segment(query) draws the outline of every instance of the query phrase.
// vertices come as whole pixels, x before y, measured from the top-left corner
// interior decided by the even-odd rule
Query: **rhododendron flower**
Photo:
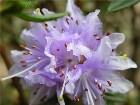
[[[90,13],[86,16],[84,16],[80,9],[74,4],[74,0],[68,0],[66,11],[69,12],[69,15],[59,19],[55,21],[51,21],[42,23],[31,23],[30,29],[24,30],[21,36],[25,42],[24,51],[12,51],[12,57],[15,63],[11,69],[8,77],[2,79],[5,80],[14,77],[19,77],[25,80],[28,85],[32,87],[32,95],[30,105],[34,105],[39,104],[47,100],[57,92],[58,100],[60,105],[64,105],[63,94],[67,94],[70,98],[76,101],[80,99],[77,98],[81,96],[83,97],[83,103],[86,105],[103,105],[104,103],[103,97],[102,97],[105,92],[111,92],[109,91],[125,93],[129,91],[133,87],[132,83],[121,76],[118,72],[118,70],[123,70],[131,68],[136,68],[137,66],[133,61],[126,56],[117,54],[116,50],[117,46],[121,44],[124,41],[125,37],[122,33],[103,33],[102,23],[98,16],[100,10],[96,10]],[[42,9],[42,15],[47,15],[54,13],[46,9]],[[33,15],[41,15],[41,11],[39,14],[36,10]]]

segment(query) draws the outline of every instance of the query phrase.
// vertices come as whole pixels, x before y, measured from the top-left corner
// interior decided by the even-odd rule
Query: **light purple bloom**
[[[124,41],[125,37],[122,33],[113,33],[109,34],[103,32],[102,28],[102,24],[99,18],[98,19],[99,10],[88,14],[87,16],[84,16],[80,9],[76,7],[73,0],[68,0],[66,11],[67,11],[71,14],[55,21],[51,21],[43,23],[31,23],[31,26],[29,30],[24,30],[21,36],[25,42],[26,46],[24,46],[25,50],[23,51],[12,51],[12,56],[15,63],[10,71],[10,76],[2,79],[3,80],[14,77],[20,77],[25,80],[27,84],[31,86],[32,90],[32,95],[30,105],[40,104],[42,102],[53,96],[57,92],[59,103],[62,105],[64,105],[63,94],[66,93],[71,99],[76,100],[81,96],[83,97],[83,101],[85,105],[103,105],[104,103],[102,96],[105,92],[111,92],[109,91],[125,93],[129,91],[133,86],[133,84],[118,74],[116,70],[123,70],[131,68],[136,68],[137,66],[132,60],[125,56],[122,56],[116,53],[115,49]],[[46,9],[42,9],[43,15],[54,14],[51,12]],[[39,15],[36,11],[34,15]]]

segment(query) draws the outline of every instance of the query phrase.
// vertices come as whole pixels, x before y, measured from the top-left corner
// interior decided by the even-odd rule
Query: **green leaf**
[[[2,4],[1,2],[0,5],[0,14],[4,15],[7,14],[12,14],[21,12],[28,9],[34,8],[38,3],[38,1],[32,0],[3,0]]]
[[[68,15],[68,13],[66,12],[62,13],[58,13],[51,15],[46,16],[40,15],[36,16],[38,15],[29,15],[24,13],[20,13],[16,14],[16,16],[26,21],[40,22],[48,21],[57,19],[58,18],[62,17],[66,15]]]
[[[113,0],[109,6],[108,8],[108,12],[113,12],[123,9],[127,7],[129,7],[136,4],[136,3],[140,2],[140,0]]]
[[[118,93],[106,93],[104,97],[105,100],[116,102],[124,102],[126,99],[126,95]]]

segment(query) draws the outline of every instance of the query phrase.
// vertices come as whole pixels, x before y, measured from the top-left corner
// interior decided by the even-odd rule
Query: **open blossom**
[[[126,56],[117,54],[116,50],[117,46],[121,44],[124,41],[125,37],[122,33],[104,33],[102,29],[102,24],[98,16],[100,11],[96,10],[90,13],[86,16],[84,16],[80,9],[74,4],[74,0],[68,0],[66,11],[69,12],[69,15],[59,19],[55,21],[51,21],[42,23],[31,23],[31,26],[29,30],[24,30],[21,37],[25,42],[26,46],[21,46],[26,50],[22,51],[12,51],[12,57],[15,63],[11,69],[8,77],[2,79],[3,80],[14,77],[19,77],[25,80],[28,85],[31,86],[32,90],[30,105],[34,105],[39,104],[47,100],[57,92],[58,97],[59,105],[64,105],[63,94],[67,94],[70,98],[76,101],[81,95],[83,98],[83,103],[86,105],[104,105],[104,101],[102,95],[106,92],[111,92],[109,91],[125,93],[129,91],[133,86],[133,84],[118,74],[118,70],[123,70],[131,68],[136,68],[137,66],[133,61]],[[42,9],[42,15],[54,14],[51,12],[46,9]],[[34,15],[39,15],[36,11]]]

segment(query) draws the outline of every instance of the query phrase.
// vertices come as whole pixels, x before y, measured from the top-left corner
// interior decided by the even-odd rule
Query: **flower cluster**
[[[125,38],[122,33],[104,33],[102,29],[102,24],[99,18],[98,19],[99,10],[90,13],[86,16],[84,16],[80,9],[74,4],[74,0],[68,0],[66,11],[69,12],[69,15],[59,19],[55,21],[51,21],[42,23],[31,23],[30,29],[24,30],[21,36],[25,43],[26,44],[21,46],[26,50],[22,51],[12,51],[12,57],[15,62],[13,66],[10,71],[10,75],[2,80],[14,77],[19,77],[25,80],[28,85],[32,87],[32,97],[29,105],[34,105],[39,104],[47,100],[57,92],[58,100],[60,105],[65,105],[63,98],[63,94],[67,94],[72,100],[78,101],[80,96],[84,97],[83,98],[84,105],[105,105],[102,97],[104,93],[109,91],[118,92],[126,92],[133,87],[133,84],[118,74],[116,70],[124,70],[130,68],[137,68],[136,64],[125,55],[120,55],[116,53],[116,47],[123,42]],[[42,9],[42,15],[54,14],[51,12],[46,9]],[[37,10],[33,14],[38,15]]]

